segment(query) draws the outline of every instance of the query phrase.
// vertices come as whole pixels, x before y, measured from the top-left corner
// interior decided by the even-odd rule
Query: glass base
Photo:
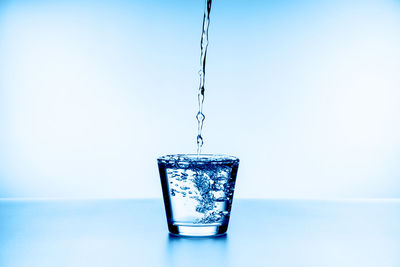
[[[225,234],[227,230],[227,225],[183,225],[170,224],[168,227],[171,234],[182,236],[202,237],[209,236],[216,236]]]

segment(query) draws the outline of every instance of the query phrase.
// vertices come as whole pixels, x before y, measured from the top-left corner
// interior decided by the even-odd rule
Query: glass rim
[[[239,158],[232,156],[224,154],[170,154],[162,156],[161,156],[157,158],[157,161],[162,162],[168,163],[183,162],[194,162],[199,163],[203,162],[206,163],[213,162],[217,163],[234,162],[239,162]]]

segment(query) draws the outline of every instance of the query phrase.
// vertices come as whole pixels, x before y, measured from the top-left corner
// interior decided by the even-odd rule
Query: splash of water
[[[205,73],[206,59],[208,44],[208,32],[210,20],[210,15],[212,0],[206,0],[206,6],[204,12],[202,31],[201,40],[201,51],[200,62],[201,68],[199,72],[200,79],[200,83],[198,93],[198,102],[199,108],[198,112],[196,116],[198,124],[197,145],[197,154],[200,154],[204,141],[202,135],[202,130],[205,117],[203,113],[203,107],[205,87]]]

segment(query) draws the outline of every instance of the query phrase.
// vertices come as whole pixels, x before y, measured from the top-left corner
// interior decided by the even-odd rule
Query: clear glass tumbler
[[[179,154],[163,156],[157,159],[160,175],[165,207],[169,231],[173,234],[189,236],[210,236],[224,234],[227,230],[230,214],[239,162],[238,158],[232,156],[222,155],[200,154]]]

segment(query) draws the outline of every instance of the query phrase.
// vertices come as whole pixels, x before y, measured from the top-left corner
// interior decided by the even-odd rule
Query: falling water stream
[[[206,59],[208,44],[208,32],[210,20],[210,15],[212,0],[206,0],[206,6],[204,12],[202,31],[201,38],[201,51],[200,62],[201,68],[199,72],[200,79],[200,83],[198,91],[198,104],[199,108],[198,112],[196,116],[198,124],[197,145],[197,154],[200,154],[204,141],[202,135],[202,130],[205,117],[203,113],[203,107],[205,87],[205,73]]]

